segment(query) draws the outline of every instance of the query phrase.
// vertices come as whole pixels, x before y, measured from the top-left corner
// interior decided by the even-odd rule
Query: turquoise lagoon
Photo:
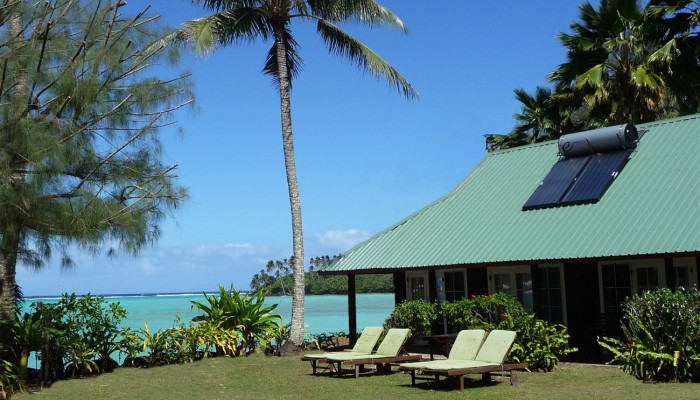
[[[127,318],[122,321],[122,326],[137,329],[143,328],[145,320],[152,331],[171,327],[176,324],[176,318],[179,317],[181,322],[187,323],[195,316],[199,314],[198,310],[191,307],[191,300],[205,302],[204,294],[151,294],[143,295],[104,296],[107,302],[117,302],[128,311]],[[346,295],[307,295],[305,302],[305,331],[312,334],[342,331],[348,331],[348,303]],[[366,326],[380,326],[393,310],[394,304],[394,294],[357,294],[357,326],[359,330]],[[280,315],[287,324],[291,319],[291,296],[267,296],[265,303],[278,305],[274,312]],[[56,298],[32,298],[25,300],[25,305],[36,301],[55,302]]]
[[[196,308],[192,309],[190,300],[207,303],[203,294],[149,294],[147,295],[130,295],[104,296],[106,301],[112,303],[117,302],[128,312],[127,317],[121,323],[121,327],[129,327],[136,330],[144,328],[144,321],[148,322],[149,330],[154,331],[172,327],[178,324],[177,319],[186,325],[192,318],[200,313]],[[307,295],[305,299],[305,331],[310,334],[348,331],[348,303],[346,295]],[[390,315],[394,307],[394,294],[358,294],[356,299],[357,313],[357,326],[359,331],[366,326],[381,326],[386,318]],[[267,296],[265,303],[278,305],[274,312],[282,317],[285,324],[291,320],[291,296]],[[37,298],[24,299],[24,310],[32,303],[37,301],[49,303],[56,302],[57,298]],[[35,353],[31,355],[29,366],[33,368],[40,368]]]

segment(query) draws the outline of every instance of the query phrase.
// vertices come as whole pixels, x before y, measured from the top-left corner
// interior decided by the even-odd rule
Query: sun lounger
[[[355,378],[359,377],[360,372],[366,364],[376,365],[378,370],[390,370],[390,365],[394,363],[414,361],[420,360],[422,356],[419,354],[411,355],[406,353],[402,354],[403,346],[409,335],[411,329],[403,329],[391,328],[377,349],[376,353],[365,355],[337,354],[326,358],[326,362],[335,366],[338,376],[342,376],[342,364],[354,366]]]
[[[514,380],[513,370],[525,370],[529,366],[525,363],[504,363],[517,334],[511,331],[493,330],[488,336],[481,346],[473,359],[452,359],[452,351],[448,360],[438,360],[403,364],[399,365],[400,370],[409,372],[411,376],[411,384],[415,386],[416,374],[434,375],[436,380],[442,375],[458,376],[460,384],[460,390],[464,390],[464,375],[471,374],[481,374],[483,381],[489,382],[491,378],[490,373],[495,372],[501,372],[510,371],[512,384]]]
[[[303,361],[310,361],[312,368],[312,374],[315,375],[317,368],[317,363],[326,363],[327,357],[340,354],[349,355],[368,355],[372,353],[383,331],[383,327],[365,327],[353,347],[350,351],[316,353],[304,355],[301,359]]]

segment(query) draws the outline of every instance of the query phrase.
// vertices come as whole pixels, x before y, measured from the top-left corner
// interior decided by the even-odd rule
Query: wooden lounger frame
[[[418,354],[405,354],[392,357],[371,357],[346,360],[333,360],[328,358],[308,357],[305,356],[300,359],[303,361],[310,361],[312,369],[312,375],[316,375],[318,369],[328,370],[332,373],[336,373],[338,377],[343,375],[342,364],[344,363],[353,367],[355,379],[359,377],[360,372],[364,371],[365,365],[370,364],[377,365],[377,371],[388,371],[393,363],[420,361],[423,355]],[[328,367],[319,367],[318,363],[328,364]]]
[[[527,363],[506,363],[504,364],[465,368],[445,369],[440,369],[400,367],[400,370],[410,372],[411,376],[411,386],[415,385],[417,371],[425,375],[434,375],[436,381],[439,380],[439,375],[456,376],[459,378],[460,386],[460,391],[464,391],[464,376],[470,374],[482,374],[482,382],[491,382],[491,372],[504,372],[508,371],[510,374],[510,380],[511,384],[515,384],[517,380],[513,371],[520,370],[525,370],[529,367]]]
[[[326,362],[330,365],[334,365],[338,377],[343,375],[342,364],[344,363],[353,367],[354,371],[354,377],[358,379],[360,372],[364,370],[364,365],[371,364],[377,365],[377,371],[389,372],[391,369],[391,365],[395,363],[418,361],[422,359],[422,354],[406,354],[404,355],[399,355],[391,357],[372,358],[345,360],[337,360],[327,359]]]

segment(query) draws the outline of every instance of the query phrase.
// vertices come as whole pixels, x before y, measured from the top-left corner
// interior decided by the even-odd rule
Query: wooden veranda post
[[[356,283],[354,274],[348,274],[348,305],[349,327],[349,336],[350,344],[354,345],[357,339],[357,323],[356,300]]]

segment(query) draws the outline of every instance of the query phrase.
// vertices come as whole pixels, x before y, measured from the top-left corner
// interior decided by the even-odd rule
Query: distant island
[[[270,295],[290,295],[293,285],[293,278],[291,274],[291,258],[280,261],[269,261],[264,269],[253,276],[250,286],[251,290],[256,291],[262,289],[266,289]],[[316,270],[326,265],[338,256],[323,256],[309,259],[309,271],[305,273],[305,293],[314,295],[329,294],[347,294],[348,290],[347,276],[320,276]],[[376,274],[372,275],[356,275],[356,293],[394,293],[393,278],[391,274]]]

